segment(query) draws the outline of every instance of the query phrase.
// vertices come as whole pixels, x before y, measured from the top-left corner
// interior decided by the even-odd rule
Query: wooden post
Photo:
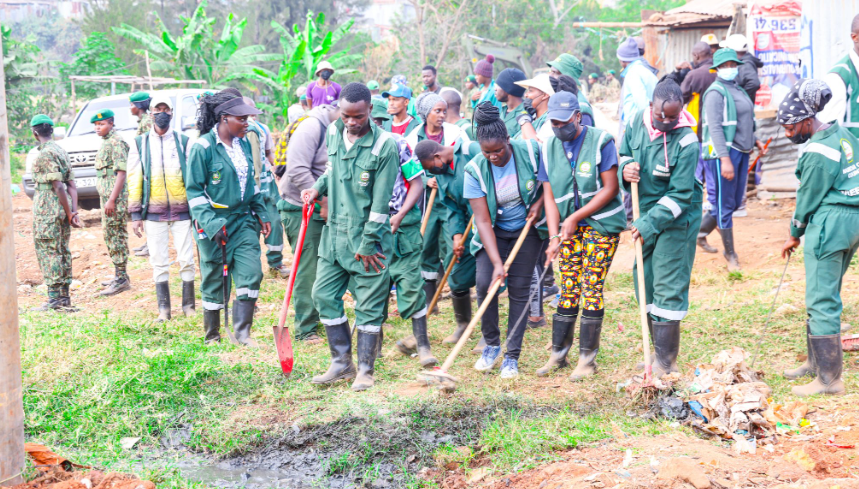
[[[152,80],[152,76],[150,66],[149,58],[148,53],[148,49],[145,53],[146,64],[150,89],[150,91],[154,91],[154,88]]]
[[[5,84],[5,73],[0,62],[0,486],[12,486],[23,483],[22,472],[25,464],[21,356],[18,319],[16,267],[11,189],[11,174],[9,150]]]

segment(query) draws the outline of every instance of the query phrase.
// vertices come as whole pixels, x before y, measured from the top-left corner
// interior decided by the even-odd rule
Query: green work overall
[[[859,100],[856,99],[859,94],[859,76],[849,54],[841,59],[830,71],[830,73],[835,73],[841,78],[846,88],[846,106],[843,120],[838,121],[841,126],[849,131],[854,137],[859,137]]]
[[[281,222],[276,217],[278,213],[278,203],[281,199],[270,165],[260,144],[261,139],[260,134],[265,131],[253,122],[249,127],[247,137],[251,145],[252,156],[254,162],[255,182],[259,187],[268,214],[271,220],[271,233],[265,238],[267,263],[270,268],[279,268],[283,263],[284,234]],[[272,137],[269,133],[264,137]]]
[[[447,210],[447,218],[444,224],[444,234],[451,240],[455,235],[464,233],[472,213],[468,199],[463,198],[463,191],[465,176],[465,167],[474,156],[481,153],[479,143],[473,142],[466,144],[459,140],[454,147],[454,157],[453,168],[446,168],[445,173],[435,176],[439,186],[439,199]],[[448,279],[448,285],[453,292],[459,292],[466,291],[475,286],[476,262],[469,245],[470,241],[473,237],[473,230],[466,237],[464,253],[455,265]],[[447,254],[445,263],[448,265],[454,258],[452,247]]]
[[[528,114],[523,103],[522,103],[514,109],[510,110],[505,103],[500,110],[500,116],[506,127],[510,138],[519,138],[521,131],[521,126],[517,119],[521,116]]]
[[[688,292],[696,248],[695,242],[702,217],[701,210],[703,195],[702,185],[695,177],[699,148],[696,134],[691,128],[685,127],[673,130],[651,141],[643,121],[645,110],[634,117],[624,134],[619,151],[619,176],[628,163],[636,162],[640,165],[638,189],[641,215],[633,224],[643,238],[643,254],[647,310],[654,321],[682,321],[689,310]],[[627,192],[631,192],[631,185],[620,176],[620,180]],[[637,289],[637,274],[633,272]]]
[[[213,240],[216,233],[225,227],[227,233],[226,256],[229,274],[236,287],[236,299],[240,301],[254,301],[258,298],[260,283],[263,277],[260,260],[261,251],[259,241],[260,225],[258,221],[270,222],[260,189],[254,182],[254,168],[250,144],[246,139],[240,140],[240,148],[248,163],[247,178],[241,184],[245,189],[242,197],[236,169],[216,132],[217,126],[197,139],[191,149],[187,171],[186,186],[189,206],[196,230],[202,281],[201,285],[202,303],[206,311],[224,309],[223,275],[221,245]]]
[[[301,340],[315,333],[319,322],[319,315],[313,303],[312,296],[313,287],[317,274],[317,265],[320,240],[325,221],[321,216],[317,208],[308,223],[302,248],[301,259],[294,280],[292,300],[295,312],[294,320],[296,337]],[[289,243],[295,256],[302,220],[302,208],[294,205],[285,200],[279,200],[277,206]]]
[[[791,235],[797,238],[805,235],[804,252],[806,276],[806,304],[809,317],[809,331],[811,336],[840,335],[842,306],[841,293],[842,278],[859,246],[859,163],[856,158],[859,142],[848,129],[834,123],[830,127],[813,135],[798,163],[796,173],[800,183],[797,193],[796,210],[790,226]]]
[[[397,147],[391,135],[372,124],[368,133],[355,142],[351,149],[347,149],[344,139],[345,126],[341,119],[328,126],[327,147],[330,166],[312,187],[320,194],[328,196],[329,214],[328,221],[322,231],[316,280],[312,295],[322,323],[329,327],[347,323],[342,297],[353,279],[354,285],[356,327],[359,332],[379,334],[384,318],[384,309],[389,291],[390,277],[388,267],[392,250],[392,240],[389,218],[389,206],[399,163]],[[367,256],[381,252],[387,260],[381,260],[386,267],[377,272],[371,267],[368,272],[361,261],[355,259],[356,254]]]
[[[407,213],[393,237],[392,251],[389,270],[392,282],[396,287],[398,312],[402,319],[420,318],[427,315],[427,299],[422,280],[420,270],[422,260],[423,240],[420,230],[421,224],[421,214],[420,209],[416,204]],[[399,158],[399,168],[397,179],[401,178],[408,182],[417,182],[424,173],[422,166],[412,158],[412,154],[405,139],[396,134],[392,134],[398,146]],[[395,215],[393,207],[391,209],[391,216]]]

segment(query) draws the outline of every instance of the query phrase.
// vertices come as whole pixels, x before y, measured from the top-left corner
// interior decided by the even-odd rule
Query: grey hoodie
[[[740,87],[746,91],[753,103],[757,92],[761,85],[758,73],[758,69],[764,66],[763,61],[748,52],[739,58],[745,63],[738,66],[738,72],[737,81]]]
[[[330,105],[322,105],[311,109],[308,113],[308,118],[299,124],[292,135],[287,148],[287,169],[279,184],[279,191],[284,200],[296,206],[301,206],[301,191],[312,187],[325,170],[328,159],[327,150],[324,136],[328,126],[336,119],[337,109]]]

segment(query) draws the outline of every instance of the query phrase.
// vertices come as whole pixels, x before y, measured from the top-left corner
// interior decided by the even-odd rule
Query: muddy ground
[[[779,437],[772,452],[760,448],[754,455],[736,453],[732,444],[703,438],[673,420],[656,420],[651,430],[648,410],[636,405],[610,407],[638,428],[629,432],[607,416],[591,428],[601,433],[593,439],[574,440],[547,451],[544,456],[520,465],[497,461],[503,451],[487,450],[477,442],[487,430],[515,416],[520,426],[563,412],[567,419],[584,419],[622,400],[601,398],[631,374],[629,368],[601,373],[601,387],[575,386],[562,377],[530,378],[512,387],[493,378],[467,374],[471,387],[438,403],[439,395],[414,381],[414,370],[379,385],[365,401],[372,407],[366,415],[324,416],[306,425],[300,407],[258,399],[239,404],[226,423],[241,437],[248,428],[262,433],[240,448],[215,455],[192,445],[190,425],[159,434],[159,444],[128,455],[133,468],[159,465],[177,470],[190,486],[245,487],[434,487],[549,488],[572,487],[859,487],[859,452],[854,448],[826,447],[825,442],[832,436],[845,447],[859,442],[859,407],[856,394],[839,399],[814,399],[807,419],[820,427],[819,431]],[[72,231],[73,275],[72,301],[85,313],[99,311],[156,311],[154,289],[147,259],[133,256],[128,267],[134,290],[111,298],[98,298],[99,282],[113,275],[101,232],[99,211],[82,212],[87,228]],[[737,245],[745,279],[727,286],[737,292],[762,286],[784,267],[778,251],[786,235],[793,201],[750,201],[748,217],[735,219]],[[21,311],[44,301],[41,274],[32,249],[31,201],[23,193],[13,198],[20,307]],[[707,311],[726,309],[735,302],[725,290],[725,265],[721,255],[697,254],[690,299]],[[260,352],[218,351],[219,358],[225,365],[254,366],[273,363],[269,335]],[[635,256],[628,235],[624,234],[610,274],[629,273]],[[801,266],[791,267],[786,290],[802,290],[804,278]],[[853,305],[858,283],[854,270],[845,277],[843,296]],[[307,398],[337,403],[342,395],[334,389],[317,391]],[[616,290],[612,300],[626,304],[632,297],[630,290]],[[771,371],[789,366],[799,358],[780,356]],[[295,372],[292,382],[304,382],[317,366]],[[260,302],[261,310],[273,315],[280,304]],[[638,328],[634,320],[625,319],[611,329]],[[128,229],[131,248],[144,243]],[[694,360],[681,365],[688,376],[695,369]],[[530,346],[538,350],[546,341],[542,336]],[[635,348],[634,343],[619,343],[614,348]],[[323,359],[327,347],[317,347]],[[394,340],[386,339],[386,351]]]

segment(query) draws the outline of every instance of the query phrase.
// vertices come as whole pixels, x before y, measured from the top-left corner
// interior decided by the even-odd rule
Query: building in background
[[[64,18],[72,18],[77,19],[82,18],[89,4],[89,0],[0,0],[0,22],[20,22],[32,17],[46,15],[55,10]]]

